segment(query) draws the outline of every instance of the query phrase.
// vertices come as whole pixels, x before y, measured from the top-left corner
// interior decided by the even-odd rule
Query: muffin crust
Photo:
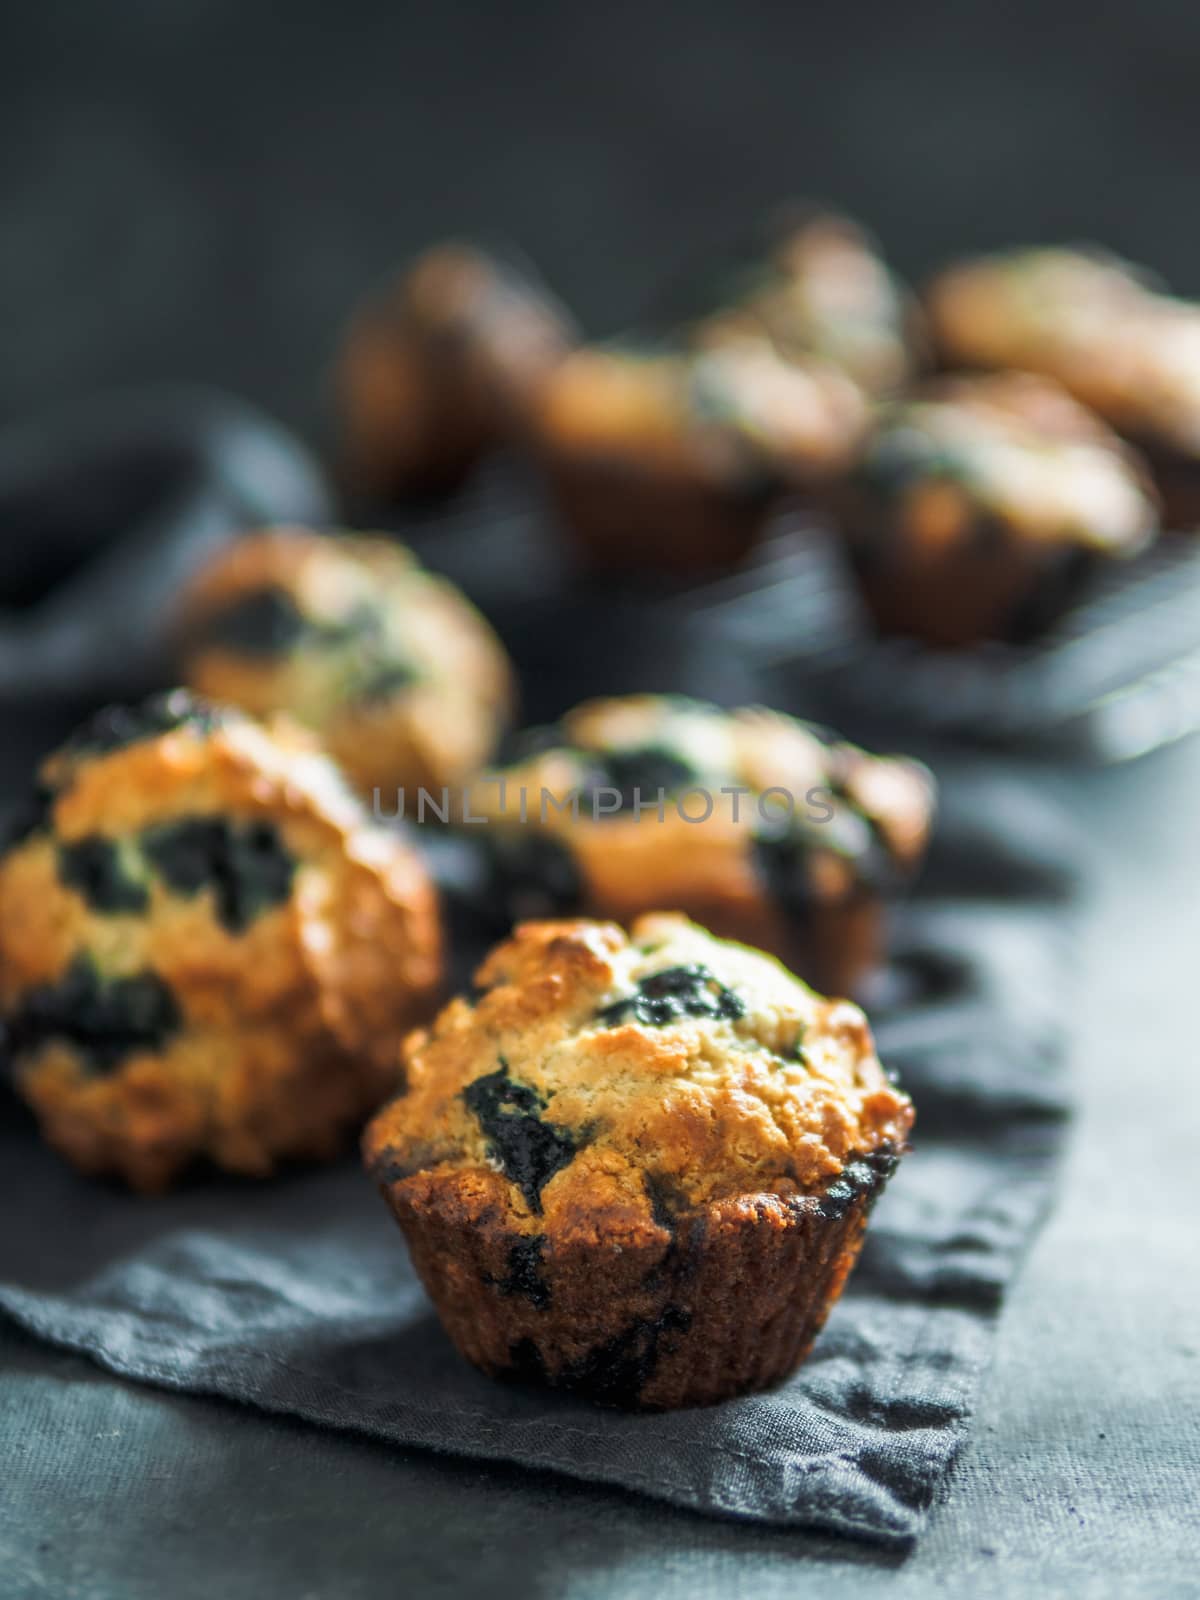
[[[1171,296],[1145,271],[1100,250],[1038,248],[969,260],[951,266],[931,282],[925,297],[929,325],[942,361],[951,366],[1022,369],[1055,379],[1145,453],[1152,466],[1169,527],[1188,527],[1200,520],[1200,304]]]
[[[810,207],[791,207],[768,219],[757,242],[709,292],[693,291],[709,302],[689,324],[691,341],[702,347],[751,334],[766,337],[785,360],[820,359],[838,368],[867,395],[878,398],[893,393],[911,378],[918,361],[910,300],[867,232],[848,217]]]
[[[951,648],[991,637],[1020,641],[1044,629],[1073,598],[1084,578],[1104,562],[1132,558],[1157,532],[1158,502],[1141,461],[1101,422],[1051,382],[1024,374],[941,380],[884,411],[854,473],[834,496],[838,524],[866,603],[881,631],[906,633]]]
[[[623,345],[584,347],[566,359],[544,386],[534,413],[532,436],[564,523],[588,562],[602,568],[647,568],[684,573],[732,563],[742,557],[760,534],[770,508],[782,495],[822,484],[847,465],[867,425],[867,409],[861,392],[836,365],[818,358],[784,359],[764,334],[749,329],[688,348],[686,339],[658,347]]]
[[[473,793],[472,810],[491,821],[480,840],[491,856],[498,906],[516,917],[581,912],[626,923],[642,912],[662,907],[682,910],[716,932],[772,951],[825,992],[848,993],[880,954],[884,905],[903,888],[923,857],[932,814],[933,780],[917,763],[870,755],[822,730],[760,707],[728,711],[678,697],[634,696],[585,703],[556,725],[518,737],[514,762],[483,777]]]
[[[285,712],[312,729],[362,792],[380,788],[383,808],[390,811],[396,787],[438,788],[458,782],[488,761],[511,711],[514,679],[504,650],[484,619],[453,585],[426,572],[405,547],[382,537],[322,534],[299,528],[275,528],[248,535],[225,550],[194,578],[181,598],[178,630],[183,677],[200,693],[263,717]]]

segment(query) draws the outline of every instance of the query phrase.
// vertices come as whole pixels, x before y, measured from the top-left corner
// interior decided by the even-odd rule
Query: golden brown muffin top
[[[224,657],[258,670],[257,703],[245,706],[259,715],[285,709],[315,728],[340,709],[441,679],[488,690],[503,704],[510,689],[502,648],[479,613],[454,586],[426,571],[407,548],[383,536],[325,534],[298,527],[265,528],[233,542],[195,575],[182,596],[180,630],[189,659]]]
[[[546,381],[536,409],[535,428],[544,448],[552,452],[622,460],[656,470],[693,475],[719,484],[759,476],[786,482],[824,476],[847,462],[865,427],[868,414],[860,391],[834,364],[815,358],[785,361],[767,339],[751,331],[693,350],[612,345],[584,347],[567,357]]]
[[[699,344],[719,341],[750,329],[764,333],[789,361],[813,356],[834,364],[870,394],[879,395],[897,389],[911,373],[913,361],[905,295],[867,233],[851,219],[831,213],[817,212],[773,224],[762,260],[748,263],[734,279],[721,305],[694,323],[690,335]]]
[[[1118,554],[1135,554],[1155,531],[1159,515],[1155,496],[1139,460],[1100,419],[1080,406],[1058,384],[1024,373],[1001,373],[990,376],[948,379],[928,385],[911,398],[885,409],[855,474],[857,483],[887,501],[907,508],[935,539],[966,527],[983,510],[1032,539],[1063,540]]]
[[[1016,250],[947,267],[927,288],[925,302],[931,332],[946,361],[973,366],[1019,368],[1053,377],[1121,430],[1190,453],[1200,452],[1200,306],[1160,292],[1149,273],[1099,251],[1044,248]]]
[[[729,710],[681,696],[635,695],[591,700],[572,709],[555,725],[518,736],[514,762],[481,778],[471,805],[495,822],[535,823],[563,832],[596,827],[595,850],[615,849],[639,823],[649,851],[666,842],[666,826],[657,816],[656,799],[660,787],[668,803],[695,788],[703,792],[685,809],[694,820],[703,811],[705,794],[713,799],[708,821],[680,820],[677,827],[694,863],[696,849],[711,829],[749,828],[786,813],[792,825],[849,862],[877,836],[898,867],[910,868],[919,860],[927,840],[934,800],[932,777],[919,763],[896,757],[875,756],[811,724],[757,705]],[[560,800],[579,792],[579,808],[542,802],[542,790]],[[739,803],[722,787],[737,785],[743,793]],[[766,796],[761,812],[754,797]],[[667,805],[668,822],[676,809]]]
[[[749,1193],[800,1194],[822,1188],[857,1156],[902,1149],[914,1115],[909,1097],[891,1084],[877,1060],[866,1019],[854,1004],[823,1000],[768,955],[715,938],[680,915],[658,913],[641,917],[626,936],[615,924],[581,921],[526,923],[492,952],[476,974],[478,999],[456,998],[428,1029],[409,1036],[403,1052],[409,1088],[377,1116],[364,1137],[367,1163],[377,1181],[420,1203],[453,1206],[478,1220],[487,1215],[519,1230],[545,1232],[562,1239],[594,1232],[599,1215],[614,1229],[646,1227],[661,1208],[679,1210]]]
[[[331,750],[364,787],[387,780],[393,766],[397,782],[447,783],[476,770],[489,756],[512,703],[515,684],[505,651],[484,618],[452,584],[425,571],[406,548],[383,537],[324,534],[285,526],[247,535],[220,553],[192,579],[180,602],[179,632],[184,678],[205,695],[238,705],[260,717],[285,712],[324,736]]]
[[[411,916],[412,947],[392,950],[397,964],[385,983],[427,993],[438,980],[440,960],[431,886],[419,858],[402,839],[371,823],[331,762],[302,731],[279,721],[269,730],[230,708],[216,708],[178,690],[140,706],[103,711],[42,765],[34,805],[0,861],[0,1004],[14,1006],[29,988],[58,983],[74,961],[85,960],[100,983],[152,973],[183,999],[192,1019],[205,1025],[239,1015],[267,1015],[282,994],[315,992],[325,982],[329,1026],[360,1036],[366,1018],[390,1011],[379,960],[353,921],[356,896],[379,892]]]
[[[446,489],[456,483],[487,450],[524,432],[528,407],[543,378],[577,341],[572,319],[564,307],[521,265],[464,242],[449,242],[431,248],[356,312],[343,344],[335,375],[343,418],[346,467],[359,489],[389,496],[417,487]]]
[[[563,306],[522,268],[470,242],[450,240],[434,246],[419,256],[381,301],[397,329],[411,331],[435,345],[456,341],[442,355],[480,364],[480,377],[503,388],[538,378],[574,341],[572,320]]]

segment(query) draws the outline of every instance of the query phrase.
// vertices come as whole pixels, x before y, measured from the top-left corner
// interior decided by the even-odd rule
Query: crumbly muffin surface
[[[280,725],[269,731],[233,710],[212,708],[177,692],[149,705],[104,712],[43,765],[34,800],[0,863],[0,1004],[16,1086],[33,1108],[51,1142],[87,1171],[116,1171],[138,1187],[159,1188],[200,1155],[239,1172],[263,1173],[288,1156],[329,1156],[396,1080],[392,1035],[427,1014],[440,976],[440,942],[433,889],[421,861],[405,841],[370,824],[333,766],[308,737]]]
[[[869,394],[880,395],[897,389],[910,374],[914,361],[904,293],[868,235],[848,217],[816,212],[798,217],[778,219],[767,228],[766,249],[736,272],[719,305],[693,323],[692,336],[700,344],[717,342],[750,329],[763,332],[786,359],[820,358],[833,364]]]
[[[875,431],[855,468],[831,495],[834,518],[865,604],[879,630],[920,639],[942,648],[960,648],[995,639],[1023,645],[1056,623],[1104,563],[1136,557],[1159,532],[1161,499],[1138,452],[1056,383],[1024,372],[937,380],[881,411]]]
[[[382,537],[327,536],[299,528],[267,529],[236,542],[196,576],[182,599],[180,627],[184,678],[202,694],[240,706],[259,717],[285,712],[314,730],[359,787],[451,784],[486,762],[511,707],[512,677],[503,649],[481,616],[453,586],[425,571],[404,547]]]
[[[539,439],[544,452],[561,466],[575,461],[607,462],[623,468],[631,484],[648,474],[673,476],[731,494],[748,494],[823,479],[846,464],[865,429],[868,413],[858,390],[835,364],[812,356],[785,360],[761,333],[750,329],[692,348],[583,347],[567,358],[543,387],[537,413]]]
[[[378,1115],[365,1136],[367,1166],[400,1204],[451,1206],[523,1233],[549,1236],[563,1246],[604,1233],[611,1246],[661,1227],[663,1218],[747,1194],[801,1195],[831,1184],[857,1159],[902,1150],[912,1118],[911,1102],[884,1076],[863,1013],[847,1002],[823,1000],[768,956],[715,938],[679,915],[641,917],[628,936],[609,923],[526,923],[492,953],[477,974],[477,999],[458,998],[404,1047],[408,1089]]]
[[[623,921],[655,908],[682,910],[714,931],[771,950],[828,992],[845,993],[873,955],[874,934],[859,924],[906,883],[924,854],[933,808],[933,780],[917,763],[869,754],[811,725],[758,706],[729,711],[684,698],[642,695],[592,701],[577,707],[552,728],[531,730],[517,740],[513,763],[486,775],[473,792],[472,807],[491,824],[479,833],[494,865],[497,900],[518,917],[581,912]]]
[[[1021,250],[962,262],[943,271],[926,290],[929,324],[944,359],[951,364],[1020,369],[1053,377],[1122,432],[1150,446],[1174,449],[1189,457],[1200,454],[1200,306],[1164,293],[1148,274],[1113,256],[1097,251],[1046,248]]]
[[[1114,434],[1055,385],[1018,373],[993,377],[944,381],[885,413],[858,470],[858,481],[939,545],[957,535],[970,538],[981,515],[991,515],[1016,534],[1034,541],[1059,541],[1118,555],[1141,548],[1155,527],[1155,501],[1144,474]]]

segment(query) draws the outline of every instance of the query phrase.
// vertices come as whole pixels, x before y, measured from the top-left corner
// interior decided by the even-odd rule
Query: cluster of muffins
[[[385,536],[275,528],[245,534],[188,581],[172,619],[182,689],[100,713],[45,762],[0,855],[0,1019],[10,1077],[52,1146],[83,1171],[159,1191],[202,1163],[260,1179],[290,1161],[330,1160],[356,1137],[450,1338],[482,1370],[573,1389],[606,1404],[655,1408],[711,1403],[780,1381],[808,1352],[855,1262],[872,1205],[907,1148],[914,1106],[877,1059],[865,1014],[849,999],[886,956],[886,909],[918,873],[932,829],[934,784],[918,762],[873,754],[782,713],[645,694],[594,701],[503,742],[516,713],[515,676],[498,637],[462,594]],[[948,647],[1032,636],[1069,603],[1086,571],[1144,549],[1167,514],[1186,521],[1200,508],[1200,308],[1172,299],[1120,262],[1083,252],[1033,251],[951,267],[915,302],[859,227],[840,217],[808,212],[781,219],[727,270],[685,292],[657,336],[586,345],[567,312],[523,266],[465,244],[435,248],[356,316],[338,367],[348,477],[373,500],[455,487],[490,449],[514,445],[539,465],[563,522],[593,564],[692,572],[742,558],[786,496],[829,516],[876,625]],[[467,992],[447,1001],[442,895],[415,832],[387,821],[394,791],[454,788],[474,821],[482,918],[498,940]]]
[[[1097,251],[1031,249],[951,266],[910,297],[869,236],[846,218],[812,210],[776,218],[728,267],[682,292],[653,333],[585,344],[560,306],[532,279],[465,247],[443,247],[424,256],[388,297],[392,334],[374,338],[373,359],[394,374],[388,405],[411,387],[415,348],[439,377],[390,415],[361,353],[370,314],[356,322],[340,366],[346,458],[356,483],[402,493],[443,475],[437,453],[416,451],[429,394],[459,393],[454,414],[470,424],[474,456],[459,438],[455,474],[498,441],[518,447],[539,467],[563,528],[594,567],[691,575],[742,559],[786,500],[831,525],[875,628],[951,648],[993,639],[1022,642],[1053,624],[1097,571],[1140,554],[1161,530],[1200,521],[1200,306],[1167,295],[1142,272]],[[470,259],[472,294],[454,289]]]
[[[10,1078],[51,1145],[84,1172],[160,1191],[202,1164],[259,1179],[294,1161],[331,1160],[357,1136],[449,1337],[482,1370],[574,1389],[606,1404],[658,1408],[714,1402],[782,1380],[808,1352],[856,1260],[872,1205],[906,1150],[914,1107],[878,1060],[857,995],[886,956],[887,909],[920,871],[935,812],[930,773],[778,712],[650,694],[595,700],[515,736],[515,675],[497,635],[460,592],[387,536],[273,527],[240,537],[186,582],[172,618],[180,689],[97,715],[45,762],[0,855],[0,1020]],[[782,495],[801,495],[839,517],[849,559],[881,624],[952,644],[1036,624],[1035,609],[1075,580],[1075,559],[1126,553],[1154,531],[1156,493],[1149,470],[1066,372],[963,374],[914,387],[927,355],[911,301],[866,235],[842,218],[790,216],[714,283],[690,290],[663,338],[585,346],[568,315],[524,268],[464,245],[436,249],[357,316],[340,366],[349,466],[359,490],[374,498],[453,487],[489,449],[515,444],[540,463],[562,514],[593,561],[689,570],[743,556]],[[395,791],[458,792],[473,823],[478,923],[496,942],[467,992],[447,1001],[446,906],[418,830],[394,821]],[[951,314],[924,336],[950,349]]]
[[[287,1161],[332,1159],[382,1104],[363,1137],[366,1165],[404,1229],[414,1263],[453,1341],[483,1370],[566,1386],[608,1404],[656,1408],[708,1403],[779,1381],[809,1350],[855,1261],[872,1205],[906,1148],[912,1103],[877,1062],[865,1016],[850,1000],[826,1000],[771,953],[720,937],[686,914],[770,949],[839,993],[879,958],[882,905],[916,870],[929,831],[929,777],[913,763],[875,757],[782,715],[643,696],[591,704],[521,738],[518,759],[475,776],[472,805],[494,796],[486,839],[488,903],[498,926],[518,923],[479,967],[472,989],[439,1009],[446,963],[437,887],[411,836],[371,815],[313,729],[176,690],[135,707],[108,708],[47,759],[0,856],[0,1017],[11,1080],[53,1146],[82,1171],[161,1191],[203,1161],[244,1177],[267,1177]],[[530,797],[564,822],[522,826],[516,812]],[[331,672],[322,638],[292,671]],[[292,620],[270,636],[276,651],[292,636]],[[279,663],[249,655],[268,680]]]
[[[909,370],[903,294],[866,235],[848,220],[808,213],[778,220],[715,293],[703,292],[693,314],[674,320],[664,333],[585,345],[555,301],[531,278],[515,281],[512,267],[464,245],[432,249],[351,327],[338,369],[347,472],[355,488],[417,490],[443,475],[441,451],[417,452],[432,389],[446,400],[458,416],[478,417],[480,396],[488,422],[471,430],[477,454],[499,440],[518,445],[539,464],[565,526],[590,563],[611,569],[647,565],[683,574],[737,560],[752,546],[780,494],[815,491],[846,471],[869,425],[871,400],[891,391]],[[416,348],[439,375],[399,407],[398,396],[412,392]],[[467,258],[475,267],[470,296],[458,287]],[[386,394],[374,364],[393,373]],[[511,317],[514,335],[504,340],[500,326]],[[457,452],[456,469],[465,470],[466,452]]]

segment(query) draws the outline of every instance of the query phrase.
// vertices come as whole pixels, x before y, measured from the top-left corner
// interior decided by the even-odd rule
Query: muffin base
[[[882,897],[861,891],[839,902],[815,903],[803,917],[796,917],[773,903],[755,912],[708,904],[693,917],[719,937],[736,940],[771,953],[808,985],[826,996],[853,996],[867,976],[883,961],[886,944],[886,907]]]
[[[612,1407],[658,1410],[705,1405],[772,1386],[788,1376],[806,1357],[857,1259],[871,1206],[896,1164],[893,1151],[885,1148],[855,1159],[818,1194],[749,1194],[673,1214],[669,1197],[652,1195],[653,1224],[602,1215],[554,1237],[515,1232],[494,1202],[476,1201],[451,1175],[375,1173],[408,1241],[413,1263],[450,1338],[463,1356],[488,1374],[565,1388]]]
[[[15,1085],[36,1116],[46,1142],[84,1175],[119,1178],[140,1194],[162,1193],[187,1173],[210,1166],[248,1178],[267,1178],[287,1163],[328,1162],[346,1149],[359,1125],[396,1086],[397,1069],[329,1050],[306,1051],[303,1041],[297,1041],[282,1072],[254,1057],[244,1040],[214,1040],[212,1066],[206,1084],[181,1079],[176,1066],[150,1056],[109,1077],[87,1080],[61,1053],[49,1066],[38,1062],[18,1072]]]
[[[847,554],[860,594],[880,634],[909,636],[943,648],[965,648],[989,639],[1018,643],[1036,638],[1069,608],[1083,583],[1101,559],[1079,546],[1045,548],[1030,542],[1007,541],[993,549],[959,546],[919,565],[887,560],[868,540],[849,539]]]
[[[496,429],[479,397],[463,379],[459,366],[447,367],[433,342],[397,321],[395,311],[386,305],[362,311],[349,332],[336,375],[343,415],[340,476],[349,491],[377,503],[446,495],[459,487],[482,456],[497,442]]]
[[[1142,449],[1148,460],[1152,478],[1161,498],[1163,509],[1163,528],[1169,532],[1193,532],[1200,528],[1200,459],[1169,451],[1144,440],[1137,440],[1138,447]]]
[[[609,572],[646,571],[672,575],[687,575],[735,565],[744,559],[763,532],[774,497],[764,489],[725,487],[685,473],[642,469],[635,464],[597,457],[545,462],[550,492],[564,526],[588,566]]]
[[[738,941],[774,956],[807,984],[825,996],[852,997],[869,974],[883,962],[886,948],[887,903],[881,896],[862,891],[840,901],[814,904],[803,916],[795,916],[766,895],[749,904],[729,900],[693,899],[681,894],[666,897],[671,909],[679,910],[720,938]],[[568,904],[548,907],[544,915],[582,915],[615,921],[627,928],[637,917],[661,907],[652,901],[631,906],[601,895],[585,894]],[[519,904],[506,905],[497,925],[504,928],[523,918]]]
[[[613,862],[592,849],[585,861],[572,846],[572,835],[530,830],[524,840],[545,846],[542,858],[531,853],[507,876],[503,863],[494,866],[480,899],[483,915],[494,919],[499,932],[528,917],[585,916],[614,921],[627,928],[641,915],[664,907],[681,911],[717,936],[767,951],[818,992],[832,996],[849,996],[885,956],[887,904],[903,889],[903,875],[898,873],[894,892],[885,893],[860,882],[840,898],[814,899],[793,910],[765,872],[756,867],[729,873],[726,893],[690,891],[677,872],[651,880],[628,871],[617,875]]]

